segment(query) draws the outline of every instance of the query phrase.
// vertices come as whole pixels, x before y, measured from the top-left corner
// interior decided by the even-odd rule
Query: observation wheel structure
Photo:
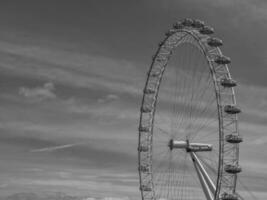
[[[204,24],[204,22],[187,18],[174,24],[172,28],[165,34],[166,36],[160,44],[152,60],[145,85],[140,113],[138,153],[138,167],[142,200],[175,199],[236,200],[240,198],[236,191],[237,174],[242,171],[239,165],[239,143],[243,141],[238,130],[238,115],[241,111],[236,104],[234,88],[237,84],[231,77],[228,66],[231,62],[230,58],[223,55],[219,47],[223,44],[221,40],[211,36],[214,32],[213,28]]]

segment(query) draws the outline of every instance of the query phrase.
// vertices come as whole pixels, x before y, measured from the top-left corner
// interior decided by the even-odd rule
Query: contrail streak
[[[71,144],[68,144],[56,146],[43,148],[39,149],[35,149],[29,151],[31,152],[50,152],[54,151],[68,148],[79,145],[84,144],[85,143],[75,143]]]

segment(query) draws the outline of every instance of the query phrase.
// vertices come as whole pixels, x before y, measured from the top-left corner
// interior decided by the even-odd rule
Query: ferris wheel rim
[[[141,140],[142,134],[140,128],[142,128],[144,110],[143,112],[142,108],[144,107],[144,103],[146,95],[146,91],[148,90],[148,83],[151,76],[151,72],[162,47],[164,46],[170,37],[174,34],[181,33],[185,33],[185,36],[192,36],[205,57],[208,63],[210,68],[216,73],[214,69],[214,62],[209,59],[210,53],[206,46],[206,40],[208,37],[204,34],[200,34],[195,28],[191,28],[186,27],[172,31],[164,40],[158,49],[154,57],[151,65],[149,71],[146,81],[145,87],[143,92],[143,96],[140,115],[139,130],[138,149],[139,147],[138,154],[139,178],[140,184],[140,188],[142,197],[144,200],[144,191],[141,187],[144,186],[142,178],[144,177],[140,169],[142,165],[141,154],[140,147]],[[213,75],[214,91],[216,95],[217,106],[219,127],[219,134],[220,154],[218,160],[219,160],[218,169],[218,175],[216,185],[216,191],[214,195],[214,199],[218,199],[221,187],[222,176],[224,175],[223,166],[224,162],[223,153],[222,154],[223,148],[224,139],[223,118],[223,108],[221,104],[221,98],[220,86],[218,86],[218,79]],[[153,104],[151,113],[152,117],[152,121],[149,128],[152,138],[153,136],[154,121],[157,99],[159,91],[159,87],[164,71],[162,71],[159,80],[159,84],[155,96],[154,95],[155,100]],[[216,47],[215,50],[217,54],[215,55],[223,56],[223,55],[219,47]],[[235,96],[233,88],[231,88],[232,94],[232,100],[233,104],[236,104]],[[227,75],[231,80],[231,76],[227,64],[224,67],[227,73]],[[234,181],[230,187],[233,191],[235,191],[236,177],[235,175]],[[235,160],[238,165],[238,150],[236,150],[235,153]],[[168,58],[164,68],[168,65],[169,58]],[[153,186],[153,177],[151,173],[151,181]],[[170,57],[172,53],[169,53],[166,57]],[[174,49],[178,47],[177,46],[172,48]],[[238,149],[238,146],[234,148]],[[153,199],[155,198],[153,193]],[[153,144],[150,148],[152,149]],[[235,122],[237,123],[237,119]]]

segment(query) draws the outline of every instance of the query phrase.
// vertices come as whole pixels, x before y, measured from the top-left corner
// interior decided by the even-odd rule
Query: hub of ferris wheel
[[[212,151],[212,146],[211,144],[201,143],[190,143],[188,139],[186,141],[182,140],[175,140],[171,139],[168,144],[169,149],[172,151],[174,149],[185,149],[187,153],[188,152],[195,152],[208,151]]]

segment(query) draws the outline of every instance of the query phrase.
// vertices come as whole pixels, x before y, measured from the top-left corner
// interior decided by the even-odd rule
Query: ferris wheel
[[[160,43],[149,70],[144,90],[140,114],[138,153],[138,167],[142,200],[168,199],[172,200],[177,199],[238,200],[239,196],[236,191],[237,174],[242,171],[239,162],[239,143],[243,141],[238,130],[238,115],[241,111],[236,104],[234,88],[237,84],[231,77],[228,67],[231,61],[228,57],[224,56],[219,47],[223,45],[221,40],[211,36],[214,32],[213,28],[206,25],[200,20],[185,19],[174,24],[172,29],[167,32],[164,40]]]

